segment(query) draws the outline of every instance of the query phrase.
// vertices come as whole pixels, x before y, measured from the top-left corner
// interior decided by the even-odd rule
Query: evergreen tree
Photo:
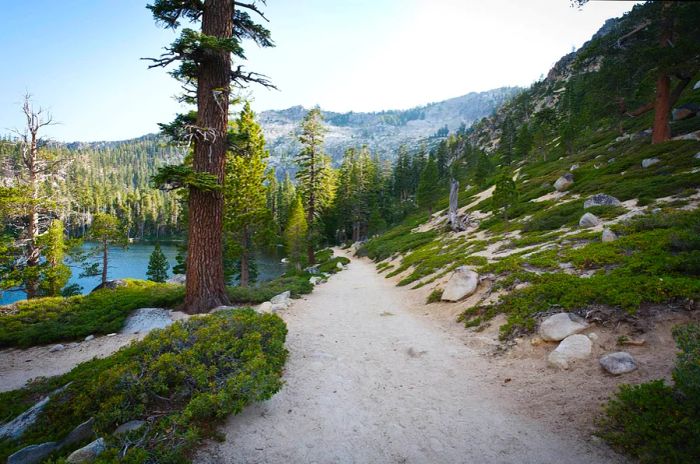
[[[94,251],[102,253],[101,280],[102,286],[107,282],[108,270],[108,261],[109,245],[114,245],[126,247],[128,243],[128,237],[124,225],[113,215],[106,213],[98,213],[94,216],[88,236],[99,243]]]
[[[306,114],[301,124],[301,132],[298,138],[303,147],[296,157],[296,161],[299,168],[296,175],[297,185],[302,197],[307,216],[306,221],[308,226],[307,247],[307,257],[309,264],[313,265],[315,261],[315,247],[319,239],[320,231],[319,218],[324,209],[332,202],[335,190],[333,170],[330,165],[330,160],[323,150],[325,129],[320,108],[315,107]]]
[[[301,196],[297,196],[296,200],[292,206],[288,222],[284,232],[284,236],[288,259],[290,264],[298,271],[300,271],[305,260],[305,253],[307,240],[308,228],[302,201]]]
[[[252,82],[270,86],[264,75],[242,71],[242,66],[232,66],[232,55],[242,61],[246,58],[240,42],[244,39],[251,39],[264,48],[273,46],[268,30],[251,19],[249,11],[262,15],[255,2],[243,3],[227,0],[188,1],[174,0],[156,0],[148,6],[157,22],[174,29],[180,26],[182,20],[192,23],[201,22],[201,32],[187,27],[160,58],[153,59],[153,66],[166,66],[179,61],[179,67],[170,74],[183,83],[186,90],[184,101],[197,104],[197,114],[181,116],[175,126],[164,127],[165,130],[179,128],[179,133],[194,143],[192,164],[163,169],[157,180],[162,183],[170,180],[188,188],[188,203],[189,217],[186,292],[183,308],[188,313],[206,312],[211,308],[229,303],[225,285],[223,242],[224,194],[221,190],[226,173],[225,165],[228,148],[228,121],[230,90],[232,86],[244,86]]]
[[[39,242],[42,248],[45,260],[41,267],[41,274],[40,293],[44,296],[60,296],[63,289],[70,279],[72,273],[69,266],[64,263],[65,254],[68,248],[64,238],[64,224],[62,221],[55,219],[51,223],[46,233],[40,237]]]
[[[147,273],[148,280],[156,282],[165,282],[168,277],[168,270],[170,266],[166,257],[162,251],[159,243],[156,243],[155,247],[149,258]]]
[[[226,171],[226,182],[224,191],[225,203],[225,218],[224,223],[227,260],[236,262],[239,273],[239,286],[246,287],[251,282],[250,264],[255,245],[269,243],[272,233],[272,216],[268,208],[267,167],[268,153],[265,149],[265,143],[261,128],[255,120],[255,116],[247,102],[232,130],[233,141]]]
[[[511,175],[504,174],[500,176],[495,185],[496,185],[493,195],[492,200],[495,206],[503,209],[503,215],[504,219],[508,220],[508,212],[511,207],[516,204],[519,196],[516,184],[513,180]]]
[[[417,201],[418,205],[427,209],[432,216],[433,209],[440,196],[439,179],[439,175],[436,160],[431,156],[421,174],[417,190]]]

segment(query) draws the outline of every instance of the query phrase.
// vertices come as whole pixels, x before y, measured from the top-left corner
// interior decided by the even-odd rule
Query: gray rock
[[[234,306],[221,305],[214,308],[209,311],[210,313],[214,313],[222,311],[226,311],[231,310],[238,309],[238,307]]]
[[[58,446],[61,448],[73,445],[82,442],[86,441],[94,436],[94,418],[91,418],[79,425],[74,429],[62,440]]]
[[[133,420],[120,425],[113,433],[115,436],[120,435],[127,434],[133,431],[139,430],[146,425],[146,422],[142,420]]]
[[[58,344],[54,345],[47,351],[52,352],[56,352],[65,350],[66,347],[62,344]]]
[[[282,303],[286,304],[288,300],[289,300],[291,296],[291,292],[290,291],[286,291],[282,293],[277,295],[270,299],[270,301],[273,305]]]
[[[286,303],[273,303],[270,308],[270,312],[275,313],[286,309],[290,305]]]
[[[87,335],[89,336],[85,337],[84,341],[90,341],[94,339],[96,337],[93,335]]]
[[[9,422],[6,423],[0,426],[0,439],[7,438],[15,440],[21,437],[26,430],[35,422],[51,397],[47,396],[27,410],[22,413]]]
[[[99,438],[84,447],[77,450],[70,454],[66,460],[67,463],[73,464],[92,463],[100,454],[106,450],[106,444],[103,438]]]
[[[599,361],[601,367],[611,374],[618,375],[630,372],[638,368],[637,364],[634,358],[628,352],[617,352],[603,355]]]
[[[258,306],[257,311],[257,312],[262,313],[267,313],[271,312],[272,307],[272,303],[268,301],[264,302]]]
[[[68,348],[75,348],[79,346],[79,343],[75,342],[71,342],[73,343],[68,344]]]
[[[185,284],[186,282],[186,276],[183,274],[174,274],[173,276],[166,280],[166,283],[175,284]]]
[[[597,206],[618,206],[622,203],[616,198],[612,196],[605,194],[596,194],[589,197],[584,203],[584,209],[586,209]]]
[[[346,268],[342,263],[338,261],[336,264],[336,267],[340,270],[344,270]]]
[[[585,228],[597,226],[599,223],[600,225],[600,219],[596,216],[591,213],[587,212],[580,218],[579,222],[579,226]]]
[[[648,158],[643,160],[642,161],[641,165],[643,168],[647,168],[651,166],[660,162],[661,160],[657,158]]]
[[[581,318],[575,314],[561,312],[545,318],[540,325],[539,332],[541,339],[548,341],[560,341],[571,335],[578,333],[588,328],[588,324]]]
[[[699,80],[694,84],[693,89],[693,90],[697,90],[700,89],[700,80]]]
[[[461,266],[456,268],[448,282],[441,298],[442,301],[458,301],[473,294],[476,290],[479,282],[479,274],[465,266]]]
[[[571,173],[568,173],[557,179],[558,180],[554,183],[554,187],[557,191],[562,192],[568,189],[574,182],[574,178]]]
[[[592,342],[587,336],[580,334],[575,334],[569,336],[562,341],[556,349],[549,354],[548,359],[549,366],[557,367],[563,369],[568,369],[574,360],[585,359],[591,355],[592,347]]]
[[[320,272],[317,264],[316,266],[311,266],[306,268],[305,271],[312,275],[318,275]]]
[[[311,278],[310,276],[309,282],[313,285],[317,285],[323,282],[323,278],[319,276],[312,276]]]
[[[146,333],[154,329],[158,329],[165,328],[174,322],[169,310],[158,308],[141,308],[133,311],[130,316],[126,319],[124,326],[120,332],[123,334]]]
[[[579,164],[574,164],[570,167],[569,171],[573,171],[579,168]]]
[[[7,464],[34,464],[39,463],[46,459],[49,455],[58,449],[57,443],[53,442],[48,442],[40,444],[28,446],[10,455],[7,460]]]
[[[99,290],[106,289],[113,290],[127,285],[126,281],[121,279],[116,279],[118,280],[110,280],[103,284],[101,283],[92,290],[92,292],[98,291]]]
[[[700,152],[699,152],[695,154],[694,157],[696,159],[700,159]]]
[[[672,120],[677,121],[690,118],[696,116],[700,110],[700,105],[690,102],[673,109],[672,112]]]
[[[117,333],[110,333],[105,336],[109,337],[113,337],[117,335]]]
[[[604,242],[611,242],[616,240],[617,236],[614,232],[607,228],[605,228],[602,233],[601,237],[601,241]]]

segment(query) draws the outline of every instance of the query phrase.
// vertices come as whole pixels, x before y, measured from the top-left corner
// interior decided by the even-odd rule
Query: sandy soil
[[[282,314],[290,329],[287,344],[290,354],[282,390],[268,401],[249,407],[240,415],[231,417],[220,431],[227,437],[225,442],[208,444],[194,459],[201,463],[438,463],[608,463],[625,461],[600,444],[585,440],[567,428],[550,427],[548,420],[534,420],[516,397],[517,384],[503,389],[501,380],[493,371],[494,365],[466,342],[464,329],[457,331],[453,316],[449,327],[443,324],[447,319],[433,313],[419,293],[395,287],[392,280],[378,276],[371,261],[354,259],[347,270],[333,277],[307,298],[299,301]],[[566,411],[553,402],[540,415],[559,415]]]
[[[108,356],[132,341],[143,338],[147,333],[138,334],[116,334],[112,336],[100,336],[88,341],[82,341],[75,346],[70,343],[62,343],[66,348],[62,351],[50,352],[49,349],[56,344],[37,346],[26,349],[8,349],[0,350],[0,392],[21,388],[32,379],[39,377],[49,377],[66,373],[82,362],[88,361],[96,357],[100,358]],[[182,319],[188,317],[184,313],[173,311],[171,314],[174,320]]]

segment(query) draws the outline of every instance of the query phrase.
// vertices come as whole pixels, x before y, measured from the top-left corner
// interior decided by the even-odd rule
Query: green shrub
[[[318,266],[319,271],[323,273],[328,273],[332,274],[337,272],[341,269],[338,268],[338,263],[345,265],[349,264],[350,260],[345,257],[339,256],[337,257],[333,257]]]
[[[313,286],[309,281],[310,274],[304,272],[299,273],[289,273],[276,279],[248,287],[227,287],[227,293],[232,303],[237,304],[259,304],[268,300],[277,295],[286,291],[290,291],[292,296],[295,297],[312,292]]]
[[[127,280],[127,285],[113,290],[105,289],[88,294],[64,298],[42,298],[22,301],[0,310],[0,347],[11,346],[24,347],[79,338],[92,334],[105,334],[119,331],[129,313],[135,309],[145,307],[172,307],[180,303],[184,296],[184,287],[180,285],[162,284],[147,281]]]
[[[24,389],[0,394],[0,418],[5,419],[19,414],[18,405],[25,406],[58,386],[67,385],[64,390],[56,394],[41,413],[37,422],[28,429],[19,441],[0,440],[0,461],[15,451],[30,444],[59,440],[77,425],[94,416],[96,433],[105,438],[111,449],[99,458],[99,462],[143,462],[174,463],[188,462],[188,455],[201,439],[213,436],[215,424],[230,414],[239,413],[247,404],[269,398],[282,387],[281,376],[287,352],[284,346],[286,326],[280,318],[272,314],[259,315],[248,308],[192,318],[152,332],[142,341],[133,343],[107,358],[94,360],[80,365],[66,375],[40,381]],[[132,420],[145,420],[149,425],[130,437],[115,437],[111,434],[119,425]],[[123,461],[117,455],[118,449],[127,451]],[[60,455],[66,455],[71,450],[62,450]]]
[[[688,464],[700,462],[700,324],[688,324],[674,328],[673,334],[680,351],[673,374],[674,386],[666,385],[662,379],[635,386],[623,385],[605,407],[605,417],[600,420],[598,434],[612,445],[636,457],[643,463],[663,463]]]
[[[426,303],[427,304],[435,303],[440,301],[444,291],[443,289],[436,288],[429,294],[427,298]]]

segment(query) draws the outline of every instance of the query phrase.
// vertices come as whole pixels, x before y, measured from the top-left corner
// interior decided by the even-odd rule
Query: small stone
[[[109,337],[113,337],[117,335],[116,333],[110,333],[105,336]]]
[[[270,299],[270,301],[274,306],[274,304],[283,303],[290,299],[291,295],[291,291],[286,291],[282,293],[277,295]]]
[[[132,420],[121,425],[112,433],[115,435],[119,435],[126,434],[140,429],[147,423],[142,420]]]
[[[644,168],[647,168],[651,166],[660,162],[661,160],[657,158],[650,158],[642,160],[641,166]]]
[[[579,168],[579,164],[573,164],[570,168],[570,169],[568,170],[573,171]]]
[[[270,308],[270,312],[275,313],[287,309],[288,305],[289,304],[281,303],[273,303]]]
[[[267,301],[261,304],[260,304],[257,311],[260,313],[267,313],[271,312],[272,304],[271,302]]]
[[[319,276],[312,276],[311,278],[310,276],[309,282],[313,285],[317,285],[323,281],[323,279]]]
[[[68,348],[75,348],[79,346],[79,343],[75,342],[71,342],[73,343],[68,344]]]
[[[695,154],[694,157],[696,159],[700,159],[700,152],[699,152]]]
[[[59,447],[61,448],[73,445],[87,440],[94,437],[94,418],[91,418],[86,421],[75,428],[60,442]]]
[[[92,340],[96,337],[93,335],[87,335],[89,336],[85,337],[86,338],[83,340],[87,342]]]
[[[40,444],[31,445],[21,449],[8,457],[7,460],[7,464],[37,464],[43,461],[52,453],[57,450],[58,446],[56,442],[48,442]]]
[[[574,183],[574,179],[573,174],[568,173],[558,178],[556,182],[554,183],[554,187],[557,191],[562,192],[568,189]]]
[[[57,344],[49,348],[49,352],[56,352],[65,350],[66,347],[62,344]]]
[[[344,268],[343,264],[339,261],[336,263],[336,267],[340,270],[343,270]]]
[[[585,228],[597,226],[599,223],[600,225],[600,220],[598,217],[591,213],[587,212],[580,218],[579,222],[579,226]]]
[[[559,341],[564,339],[571,335],[578,333],[588,328],[588,324],[581,318],[575,314],[561,312],[545,318],[540,325],[539,334],[544,341]]]
[[[106,450],[106,445],[103,438],[99,438],[84,447],[77,450],[70,454],[66,460],[67,463],[72,464],[92,463],[99,455]]]
[[[601,237],[601,241],[604,242],[611,242],[616,240],[617,236],[614,232],[607,228],[605,228],[602,233]]]
[[[599,361],[601,367],[611,374],[618,375],[630,372],[637,369],[637,364],[634,358],[628,352],[617,352],[603,355]]]
[[[622,203],[616,198],[612,196],[605,194],[595,194],[586,199],[584,203],[584,209],[586,209],[597,206],[618,206]]]
[[[478,287],[479,279],[479,274],[465,266],[461,266],[456,268],[449,280],[441,297],[441,301],[449,301],[456,302],[474,293]]]
[[[597,333],[593,332],[587,335],[590,340],[594,342],[598,340],[599,339],[599,335]]]
[[[584,359],[591,355],[592,347],[592,342],[587,336],[579,334],[574,334],[564,339],[554,351],[552,351],[548,357],[548,362],[550,366],[557,367],[563,369],[568,369],[573,361],[580,359]]]
[[[545,341],[540,337],[534,336],[530,341],[531,345],[534,346],[539,346],[545,343]]]

